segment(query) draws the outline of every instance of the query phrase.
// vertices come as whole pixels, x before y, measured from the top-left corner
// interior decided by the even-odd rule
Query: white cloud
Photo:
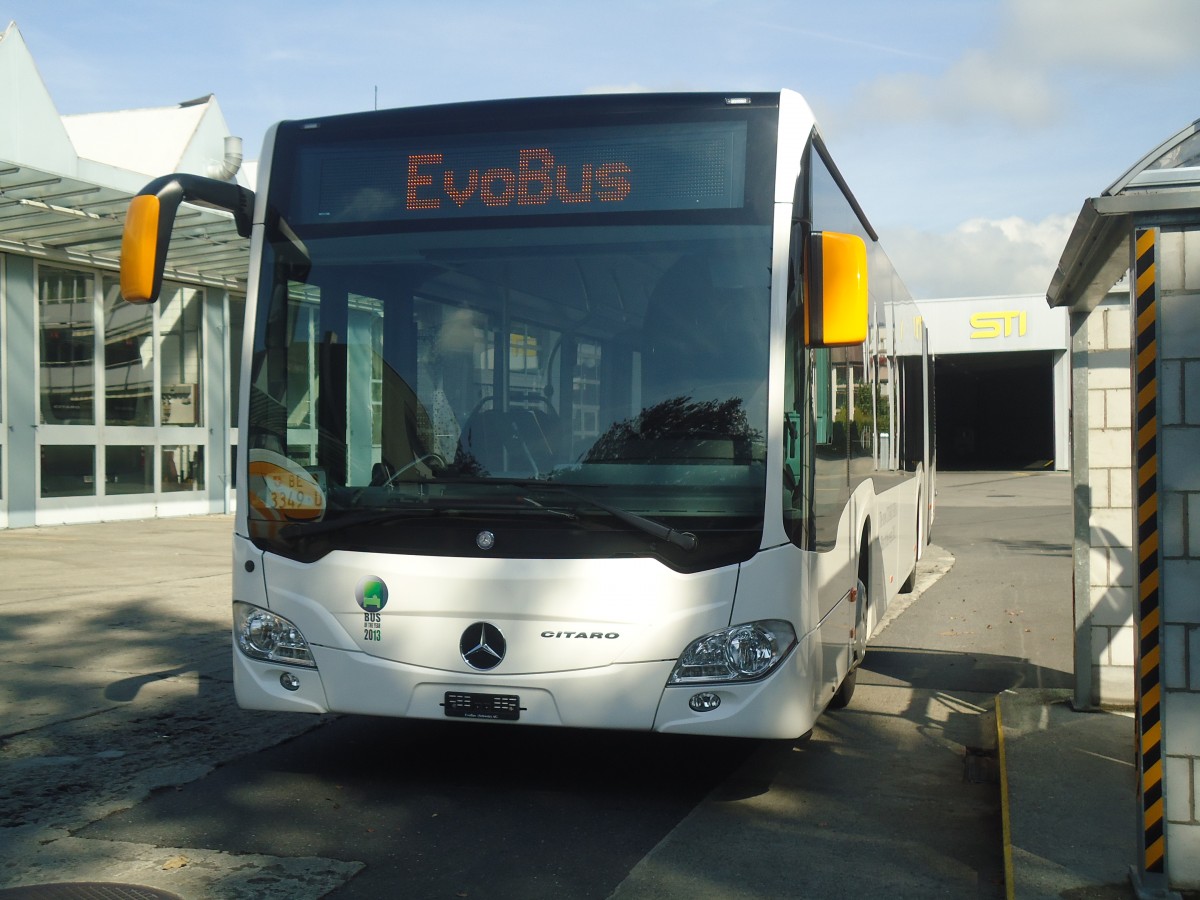
[[[976,219],[967,220],[948,233],[923,232],[912,228],[900,228],[882,234],[882,241],[900,276],[917,299],[1038,293],[1047,289],[1075,220],[1073,215],[1052,215],[1037,223],[1014,217],[996,220]]]
[[[1061,102],[1061,94],[1043,73],[995,54],[973,49],[966,53],[937,75],[900,73],[881,76],[860,89],[854,108],[856,116],[867,122],[885,121],[911,123],[934,120],[959,124],[984,120],[999,120],[1024,128],[1041,126],[1054,120]]]
[[[990,121],[1023,130],[1046,127],[1059,121],[1076,107],[1077,76],[1133,77],[1163,79],[1197,69],[1196,38],[1200,33],[1200,3],[1192,0],[1005,0],[994,28],[980,46],[968,49],[935,71],[892,72],[861,85],[852,108],[854,120],[867,123],[887,122],[917,125],[934,122],[958,125]]]
[[[1195,42],[1200,30],[1200,5],[1193,0],[1080,0],[1009,0],[1000,51],[1013,57],[1043,66],[1071,65],[1098,70],[1128,69],[1161,71],[1195,64]]]

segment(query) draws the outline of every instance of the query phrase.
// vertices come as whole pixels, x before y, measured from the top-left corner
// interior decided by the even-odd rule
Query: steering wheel
[[[430,468],[445,469],[447,464],[445,460],[440,454],[433,452],[429,452],[416,457],[411,461],[395,471],[381,486],[385,488],[392,486],[401,475],[420,463],[430,463]]]

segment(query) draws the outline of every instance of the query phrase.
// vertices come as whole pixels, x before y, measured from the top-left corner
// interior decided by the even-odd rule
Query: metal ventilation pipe
[[[231,181],[239,170],[243,160],[243,146],[241,137],[227,136],[224,140],[224,160],[220,163],[209,163],[206,174],[210,177],[222,181]]]

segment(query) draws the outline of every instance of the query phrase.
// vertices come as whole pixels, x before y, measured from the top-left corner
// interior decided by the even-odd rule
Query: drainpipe
[[[220,163],[209,163],[206,174],[210,177],[222,181],[231,181],[239,170],[243,160],[243,153],[242,138],[234,136],[227,136],[224,140],[224,160]]]

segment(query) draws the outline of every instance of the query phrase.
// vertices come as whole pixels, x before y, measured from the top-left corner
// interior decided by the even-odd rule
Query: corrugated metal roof
[[[1078,311],[1089,311],[1101,302],[1110,290],[1128,272],[1130,229],[1135,221],[1155,220],[1156,225],[1194,220],[1200,213],[1200,122],[1198,119],[1155,147],[1098,196],[1085,200],[1047,291],[1047,301],[1051,307],[1065,306]]]
[[[1200,119],[1185,127],[1149,152],[1102,193],[1107,196],[1115,196],[1129,189],[1154,187],[1167,188],[1181,186],[1195,186],[1200,179],[1200,147],[1197,143],[1197,136],[1200,131]]]
[[[107,268],[118,268],[125,213],[132,195],[123,191],[0,160],[0,250]],[[174,228],[165,277],[169,280],[215,285],[244,292],[248,264],[249,242],[238,234],[231,214],[185,204],[180,208]]]

